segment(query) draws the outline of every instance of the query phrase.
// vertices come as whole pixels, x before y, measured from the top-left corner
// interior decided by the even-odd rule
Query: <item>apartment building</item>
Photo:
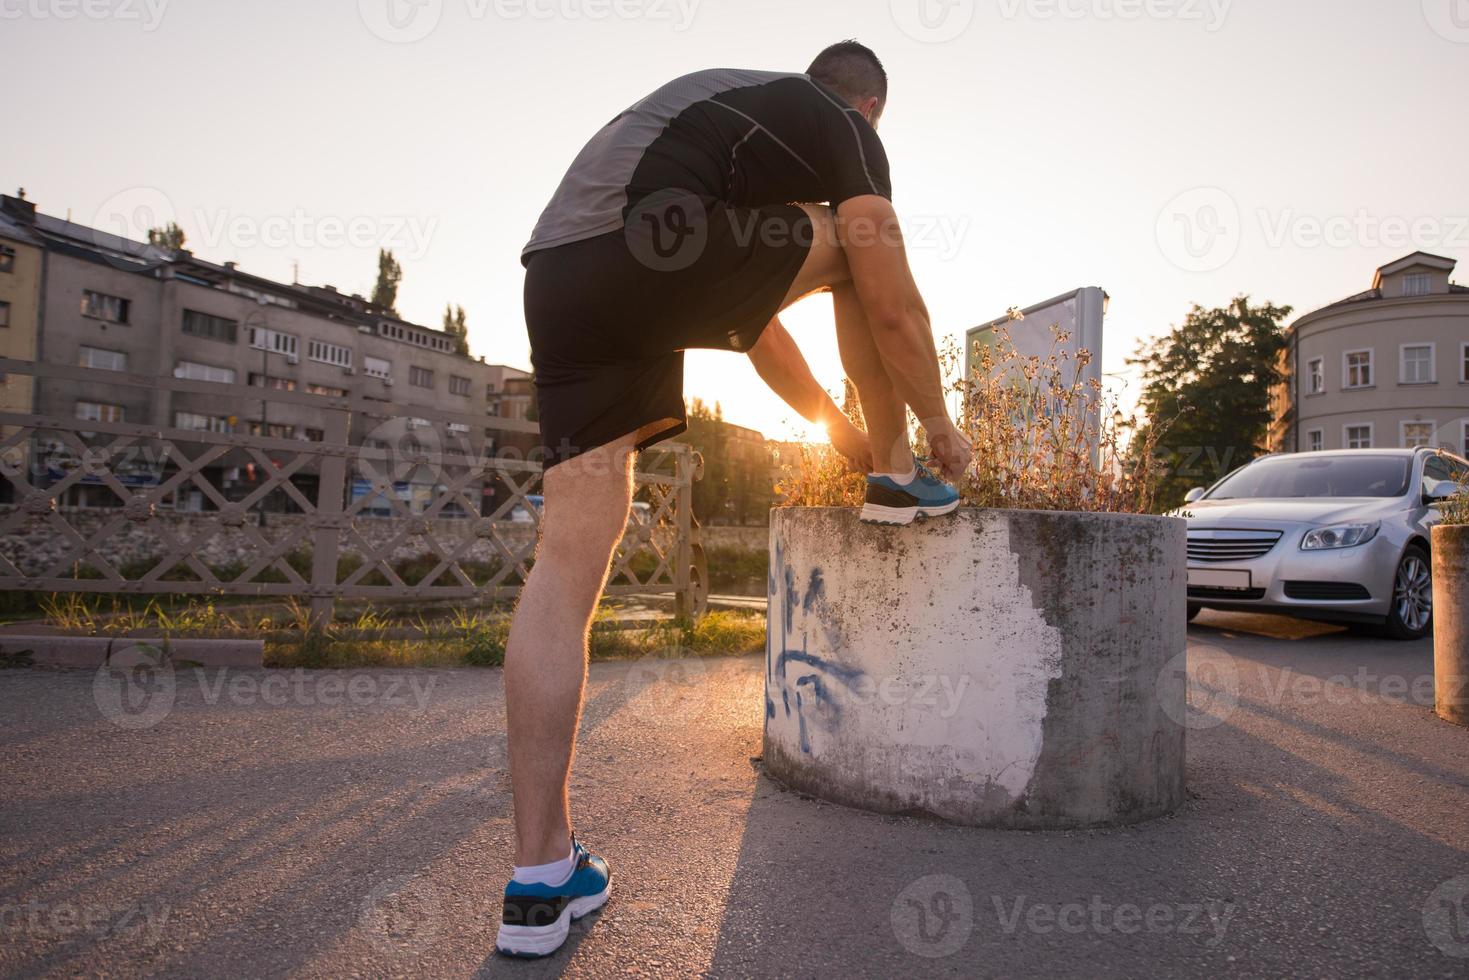
[[[270,393],[283,390],[391,402],[483,418],[500,413],[500,403],[489,398],[492,383],[501,384],[505,369],[458,353],[454,338],[440,330],[417,325],[333,287],[280,283],[246,273],[231,263],[213,264],[186,252],[160,249],[37,212],[31,201],[0,196],[0,216],[35,239],[44,264],[39,300],[43,324],[34,358],[42,362],[260,388],[259,402],[120,385],[93,384],[80,391],[72,384],[47,380],[36,384],[31,406],[38,415],[134,422],[175,429],[245,433],[318,442],[326,436],[322,410],[273,400]],[[431,425],[417,418],[391,421],[356,412],[348,439],[355,445],[381,443],[384,425]],[[478,452],[499,433],[468,420],[439,426],[443,438],[462,441],[467,451]],[[405,499],[432,496],[408,487]],[[228,472],[221,477],[226,485],[244,479]]]
[[[40,321],[40,301],[43,252],[33,235],[23,226],[0,212],[0,356],[21,360],[35,360]],[[0,412],[29,413],[33,402],[33,379],[26,375],[0,373]],[[0,442],[14,433],[16,427],[0,425]],[[1,499],[8,488],[0,488]]]
[[[487,379],[485,388],[486,406],[489,414],[511,419],[525,420],[533,417],[531,406],[533,390],[531,372],[509,366],[497,364],[486,364]]]
[[[1288,345],[1281,358],[1285,381],[1272,391],[1273,420],[1268,439],[1271,451],[1294,452],[1349,448],[1435,446],[1462,452],[1469,444],[1469,288],[1450,282],[1456,261],[1417,251],[1377,270],[1371,289],[1300,317],[1288,329]]]

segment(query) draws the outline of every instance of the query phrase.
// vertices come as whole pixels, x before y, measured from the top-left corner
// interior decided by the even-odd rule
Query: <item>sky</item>
[[[824,45],[852,36],[874,48],[887,65],[892,87],[881,127],[914,271],[939,338],[1081,286],[1103,286],[1111,296],[1102,366],[1124,402],[1136,397],[1137,379],[1125,362],[1140,341],[1167,333],[1194,305],[1222,305],[1240,293],[1307,311],[1370,287],[1374,269],[1417,249],[1469,260],[1469,127],[1463,124],[1469,80],[1469,0],[417,0],[0,0],[0,58],[7,84],[0,189],[23,187],[41,211],[121,232],[176,219],[197,256],[268,277],[370,293],[379,246],[392,248],[404,268],[398,308],[407,319],[438,326],[446,302],[466,307],[473,353],[528,368],[518,254],[571,158],[605,121],[671,77],[711,66],[801,71]],[[721,404],[727,418],[778,439],[817,434],[763,386],[743,355],[690,352],[685,394]],[[815,296],[785,318],[822,385],[837,392],[842,381],[828,301]]]

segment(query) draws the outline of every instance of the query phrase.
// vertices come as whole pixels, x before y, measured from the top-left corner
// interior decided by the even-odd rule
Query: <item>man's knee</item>
[[[625,529],[632,491],[630,447],[611,445],[557,465],[546,471],[543,481],[545,501],[539,549],[542,555],[555,554],[559,557],[586,555],[604,560]]]

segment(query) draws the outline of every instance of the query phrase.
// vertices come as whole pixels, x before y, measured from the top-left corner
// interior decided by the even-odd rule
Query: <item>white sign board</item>
[[[1100,287],[1086,287],[1054,298],[1021,311],[1025,319],[1012,321],[1006,316],[970,329],[966,336],[966,376],[971,376],[978,365],[976,345],[987,346],[993,343],[996,330],[1004,329],[1020,357],[1036,356],[1043,359],[1054,351],[1069,350],[1073,356],[1082,348],[1090,352],[1090,362],[1079,376],[1082,381],[1100,380],[1103,348],[1103,322],[1108,296]],[[1055,344],[1056,330],[1070,336],[1064,345]]]
[[[994,344],[996,331],[1004,329],[1019,358],[1034,356],[1044,360],[1053,353],[1068,351],[1074,357],[1079,350],[1089,351],[1089,361],[1076,378],[1081,382],[1100,381],[1103,349],[1103,322],[1109,296],[1100,287],[1085,287],[1022,310],[1023,320],[1002,317],[971,329],[966,334],[965,377],[972,378],[980,363],[979,350]],[[1064,343],[1057,343],[1057,332],[1068,336]],[[1092,425],[1098,421],[1093,412]],[[1065,379],[1069,382],[1072,376],[1068,373]]]

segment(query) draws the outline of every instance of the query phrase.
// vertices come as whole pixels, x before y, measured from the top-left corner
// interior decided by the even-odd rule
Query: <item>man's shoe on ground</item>
[[[889,476],[868,476],[864,506],[861,513],[861,521],[869,523],[906,525],[921,517],[931,517],[951,513],[959,507],[960,498],[956,489],[933,474],[923,464],[918,463],[914,477],[902,485]]]
[[[560,885],[524,884],[512,879],[506,888],[502,921],[496,944],[497,950],[504,955],[526,958],[537,958],[553,954],[567,939],[571,922],[599,909],[607,902],[610,894],[610,871],[605,860],[592,854],[573,838],[574,869],[569,879]]]

